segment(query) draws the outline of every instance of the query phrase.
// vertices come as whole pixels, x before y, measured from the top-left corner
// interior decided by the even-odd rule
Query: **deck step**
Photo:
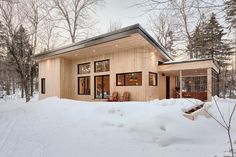
[[[190,109],[185,110],[183,116],[184,116],[189,119],[192,120],[194,120],[197,116],[202,115],[207,116],[205,117],[209,117],[209,116],[206,111],[208,111],[209,107],[210,109],[211,103],[209,102],[205,102],[207,103],[203,103],[199,105],[191,107]]]

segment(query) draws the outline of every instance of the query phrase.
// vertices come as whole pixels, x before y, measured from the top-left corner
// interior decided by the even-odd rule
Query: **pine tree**
[[[16,66],[16,70],[19,74],[21,79],[22,85],[24,88],[26,100],[27,103],[30,99],[30,80],[32,68],[31,62],[32,63],[31,57],[33,53],[33,49],[31,45],[29,40],[29,36],[23,26],[21,25],[17,31],[14,34],[12,38],[12,40],[7,40],[8,53],[8,57],[10,61],[14,63]]]
[[[5,54],[6,50],[6,29],[0,20],[0,62],[2,60]]]
[[[195,29],[194,33],[193,33],[191,38],[192,42],[192,44],[189,43],[188,48],[187,46],[188,50],[188,51],[192,51],[193,55],[193,58],[203,58],[204,49],[206,45],[205,46],[204,38],[205,40],[204,35],[202,29],[203,23],[200,23]]]
[[[223,44],[222,40],[222,37],[227,33],[224,33],[224,29],[223,28],[219,23],[216,18],[215,14],[213,13],[211,16],[209,21],[204,28],[204,36],[206,44],[206,52],[205,54],[207,58],[212,58],[219,59],[217,58],[221,53],[221,47],[225,45]]]
[[[167,42],[165,47],[167,51],[171,53],[172,56],[176,56],[176,51],[173,49],[174,45],[174,32],[173,31],[169,31],[167,34],[167,38],[169,39]]]
[[[223,36],[227,33],[225,33],[223,28],[219,23],[216,18],[215,14],[213,13],[210,18],[208,22],[204,22],[197,26],[192,36],[192,46],[190,50],[192,50],[195,55],[195,58],[211,58],[217,61],[218,61],[219,65],[221,66],[225,66],[230,59],[230,55],[232,54],[232,49],[230,45],[223,38]]]
[[[227,16],[226,15],[226,20],[227,20],[231,23],[232,27],[236,28],[236,0],[227,0],[225,3],[225,8]]]

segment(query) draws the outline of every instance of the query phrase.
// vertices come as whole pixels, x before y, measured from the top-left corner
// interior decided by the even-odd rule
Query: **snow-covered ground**
[[[197,103],[202,103],[195,100],[174,99],[158,101],[144,102],[129,102],[119,103],[97,102],[86,102],[69,100],[53,97],[37,102],[37,98],[26,104],[23,99],[13,98],[4,100],[0,99],[0,157],[99,157],[191,157],[205,157],[224,156],[229,148],[227,135],[224,129],[211,118],[207,118],[203,116],[199,116],[196,120],[192,121],[184,117],[182,110],[193,106],[192,102]],[[229,100],[217,99],[223,111],[226,117],[236,100]],[[236,112],[234,115],[232,127],[233,139],[236,140]],[[216,108],[213,104],[209,111],[218,117]]]

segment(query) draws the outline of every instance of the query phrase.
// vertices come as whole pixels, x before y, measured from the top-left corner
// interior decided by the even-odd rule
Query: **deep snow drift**
[[[126,102],[122,103],[94,102],[86,102],[61,99],[54,97],[39,101],[34,100],[26,105],[21,99],[7,100],[0,100],[0,157],[92,157],[170,157],[205,157],[222,156],[226,154],[229,149],[227,135],[224,129],[211,118],[200,116],[194,121],[184,118],[182,110],[191,107],[194,103],[200,104],[201,102],[196,100],[172,99],[168,100],[145,102]],[[236,100],[229,100],[217,99],[223,111],[226,117]],[[234,114],[232,130],[234,140],[236,140],[236,113]],[[219,117],[214,103],[210,109],[211,113]]]

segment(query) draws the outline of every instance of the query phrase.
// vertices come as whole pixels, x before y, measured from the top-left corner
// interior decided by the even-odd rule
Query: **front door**
[[[169,99],[170,97],[170,77],[168,76],[166,76],[166,99]]]
[[[95,99],[105,99],[109,97],[110,95],[110,79],[109,75],[105,75],[101,76],[95,76]]]

